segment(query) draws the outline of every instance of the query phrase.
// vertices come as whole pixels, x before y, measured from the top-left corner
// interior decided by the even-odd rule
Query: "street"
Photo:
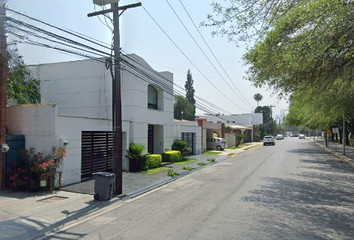
[[[248,151],[241,155],[195,172],[169,184],[135,198],[122,202],[110,210],[67,226],[59,232],[47,233],[47,239],[210,239],[352,239],[354,235],[354,169],[352,165],[337,158],[328,153],[311,141],[294,138],[287,138],[277,141],[275,146],[262,146]]]

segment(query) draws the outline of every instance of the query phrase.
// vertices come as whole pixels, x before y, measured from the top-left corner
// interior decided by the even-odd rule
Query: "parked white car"
[[[227,146],[226,142],[224,138],[208,138],[207,141],[207,147],[208,149],[212,149],[215,150],[215,149],[220,151],[225,149]]]
[[[276,135],[276,140],[283,140],[284,138],[285,137],[281,134],[277,134],[279,135]]]
[[[270,145],[275,145],[275,140],[273,136],[265,136],[263,140],[263,146]]]

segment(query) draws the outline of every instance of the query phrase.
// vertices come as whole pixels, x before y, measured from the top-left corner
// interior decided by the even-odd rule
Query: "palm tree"
[[[263,97],[260,93],[256,93],[255,95],[254,93],[254,99],[257,103],[257,108],[259,104],[259,100],[260,102],[263,98]]]

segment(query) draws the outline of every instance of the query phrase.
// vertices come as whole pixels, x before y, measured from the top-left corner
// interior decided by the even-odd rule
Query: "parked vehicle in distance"
[[[226,142],[224,138],[208,138],[207,141],[207,149],[211,149],[215,150],[215,149],[220,151],[225,149],[227,146]]]
[[[275,145],[275,141],[273,136],[265,136],[263,140],[263,146],[270,145]]]
[[[292,137],[298,137],[299,135],[299,133],[297,132],[293,132],[291,136]]]
[[[303,134],[299,134],[299,139],[305,139],[305,135]]]
[[[276,140],[283,140],[284,138],[285,137],[281,134],[279,134],[276,136]]]

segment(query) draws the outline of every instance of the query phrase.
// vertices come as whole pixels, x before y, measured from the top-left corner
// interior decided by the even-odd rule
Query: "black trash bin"
[[[95,194],[94,195],[94,199],[97,200],[103,201],[111,199],[111,197],[113,193],[113,188],[115,180],[115,174],[108,172],[97,172],[93,174],[95,182],[94,189]]]

